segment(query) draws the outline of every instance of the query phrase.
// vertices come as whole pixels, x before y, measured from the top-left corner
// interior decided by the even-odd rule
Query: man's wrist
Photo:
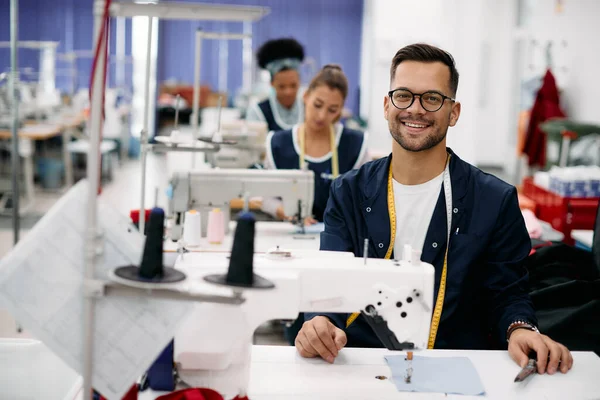
[[[516,320],[510,324],[507,330],[506,339],[507,337],[507,342],[509,341],[512,334],[515,331],[519,329],[526,329],[535,332],[540,333],[538,328],[533,324],[525,320]]]

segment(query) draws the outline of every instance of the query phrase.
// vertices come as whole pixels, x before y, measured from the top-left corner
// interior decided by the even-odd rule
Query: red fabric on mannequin
[[[544,168],[546,164],[546,152],[547,140],[546,135],[539,127],[540,124],[552,118],[563,118],[567,116],[561,109],[558,89],[556,85],[556,80],[549,69],[543,79],[543,83],[537,94],[535,102],[532,108],[525,140],[523,151],[528,157],[528,162],[529,166],[537,165]]]

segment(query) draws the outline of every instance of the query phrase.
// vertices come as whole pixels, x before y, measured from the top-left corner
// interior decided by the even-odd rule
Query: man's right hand
[[[328,318],[323,316],[318,316],[304,323],[295,340],[295,345],[299,353],[303,357],[311,358],[319,356],[332,364],[339,351],[347,344],[347,338],[345,332],[332,324]]]

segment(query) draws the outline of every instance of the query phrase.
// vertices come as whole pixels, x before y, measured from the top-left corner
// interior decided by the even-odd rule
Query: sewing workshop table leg
[[[23,169],[25,188],[25,196],[26,200],[25,205],[22,209],[23,212],[25,212],[33,205],[35,198],[34,175],[33,160],[33,156],[32,151],[24,154],[23,157]],[[30,146],[34,145],[29,141]]]
[[[73,167],[71,157],[68,146],[70,142],[71,138],[71,128],[67,128],[62,131],[63,147],[63,159],[65,171],[65,186],[68,190],[73,184]]]

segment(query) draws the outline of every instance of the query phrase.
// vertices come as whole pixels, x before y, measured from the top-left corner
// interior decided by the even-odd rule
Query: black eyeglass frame
[[[429,112],[437,112],[444,106],[445,100],[456,101],[456,99],[445,95],[439,92],[434,90],[430,90],[419,94],[413,92],[408,89],[404,88],[398,88],[388,92],[388,95],[392,104],[398,109],[403,110],[410,108],[413,104],[417,95],[419,97],[419,101],[423,109]],[[442,101],[439,108],[435,110],[430,110],[425,107],[422,100],[422,96],[428,93],[433,93],[438,95],[442,97]],[[412,99],[408,106],[401,108],[396,105],[393,100],[393,96],[394,92],[398,91],[401,90],[409,93],[412,95]]]

